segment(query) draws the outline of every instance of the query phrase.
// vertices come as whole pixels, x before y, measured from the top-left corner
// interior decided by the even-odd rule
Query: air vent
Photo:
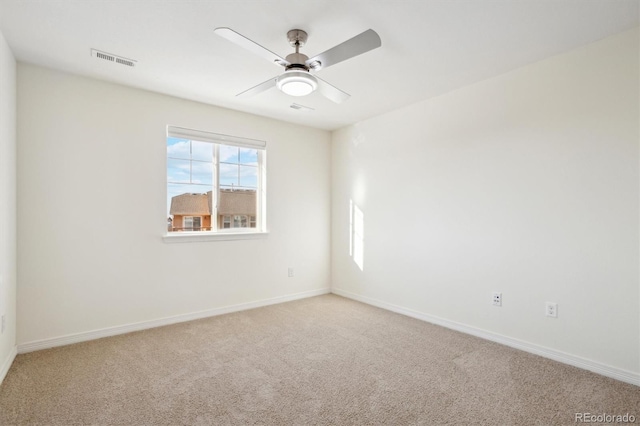
[[[124,65],[131,67],[135,66],[137,61],[129,59],[112,54],[94,49],[91,49],[91,55],[96,58]]]
[[[307,111],[314,111],[314,108],[309,107],[301,105],[296,103],[292,103],[290,106],[290,108],[298,110]]]
[[[116,58],[116,61],[117,63],[133,67],[134,65],[135,67],[135,61],[128,60],[126,59]]]

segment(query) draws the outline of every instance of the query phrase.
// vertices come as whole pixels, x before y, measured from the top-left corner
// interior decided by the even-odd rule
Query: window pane
[[[239,183],[241,187],[257,188],[257,167],[251,166],[239,166],[240,176],[240,181]]]
[[[192,149],[191,147],[192,156],[191,158],[195,160],[207,161],[211,163],[213,159],[213,144],[206,142],[192,141]]]
[[[169,158],[167,161],[167,178],[168,182],[191,183],[191,162],[188,160],[178,160]]]
[[[220,185],[226,187],[239,187],[239,181],[238,176],[239,166],[230,164],[220,164]]]
[[[167,189],[167,194],[170,201],[172,197],[183,194],[204,194],[212,190],[212,185],[201,185],[179,184],[168,184]]]
[[[186,159],[190,159],[190,141],[178,138],[168,137],[167,142],[167,156],[169,157]]]
[[[257,165],[258,161],[258,151],[255,149],[244,148],[240,148],[239,159],[239,163],[247,165]]]
[[[195,183],[206,184],[210,185],[213,181],[213,164],[211,161],[207,162],[195,161],[191,161],[192,172],[191,183]]]
[[[233,146],[223,145],[219,145],[219,150],[220,162],[237,163],[239,162],[239,154],[240,148]]]
[[[182,203],[177,200],[173,202],[173,198],[184,194],[207,194],[208,191],[212,191],[212,185],[197,185],[173,184],[169,183],[167,186],[167,217],[172,216],[175,214],[192,214],[197,212],[184,211],[182,207]],[[172,203],[174,203],[174,211],[171,211]]]

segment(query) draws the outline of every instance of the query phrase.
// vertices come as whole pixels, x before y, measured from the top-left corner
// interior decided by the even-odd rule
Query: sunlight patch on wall
[[[364,269],[363,263],[364,253],[364,215],[360,208],[350,199],[350,256],[359,268],[363,271]]]

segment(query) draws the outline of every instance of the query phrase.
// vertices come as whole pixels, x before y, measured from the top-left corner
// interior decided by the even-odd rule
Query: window
[[[246,228],[248,223],[248,227],[252,228],[256,228],[256,216],[238,215],[230,216],[225,214],[222,219],[222,228]]]
[[[237,215],[235,216],[234,217],[234,228],[241,228],[248,227],[247,219],[247,215]]]
[[[170,126],[167,130],[167,216],[168,230],[169,234],[182,233],[196,234],[209,233],[256,233],[265,232],[266,215],[265,182],[266,142]]]
[[[202,217],[197,217],[185,216],[183,221],[184,227],[183,229],[186,231],[200,231],[202,226],[201,224],[202,222]]]

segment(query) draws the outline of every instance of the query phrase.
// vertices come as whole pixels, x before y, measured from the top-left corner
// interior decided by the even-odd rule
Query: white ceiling
[[[637,26],[640,0],[261,0],[0,0],[0,28],[17,60],[131,86],[319,128],[332,130],[482,80]],[[308,31],[309,41],[301,51],[311,57],[371,28],[381,36],[382,47],[318,72],[318,76],[350,94],[352,98],[341,104],[335,104],[315,93],[303,98],[293,98],[273,89],[251,98],[235,98],[236,94],[281,73],[282,69],[216,35],[213,31],[217,27],[229,27],[284,57],[293,51],[286,39],[287,30],[298,28]],[[132,68],[90,57],[91,47],[136,60],[138,65]],[[311,107],[314,111],[298,111],[289,107],[294,102]]]

